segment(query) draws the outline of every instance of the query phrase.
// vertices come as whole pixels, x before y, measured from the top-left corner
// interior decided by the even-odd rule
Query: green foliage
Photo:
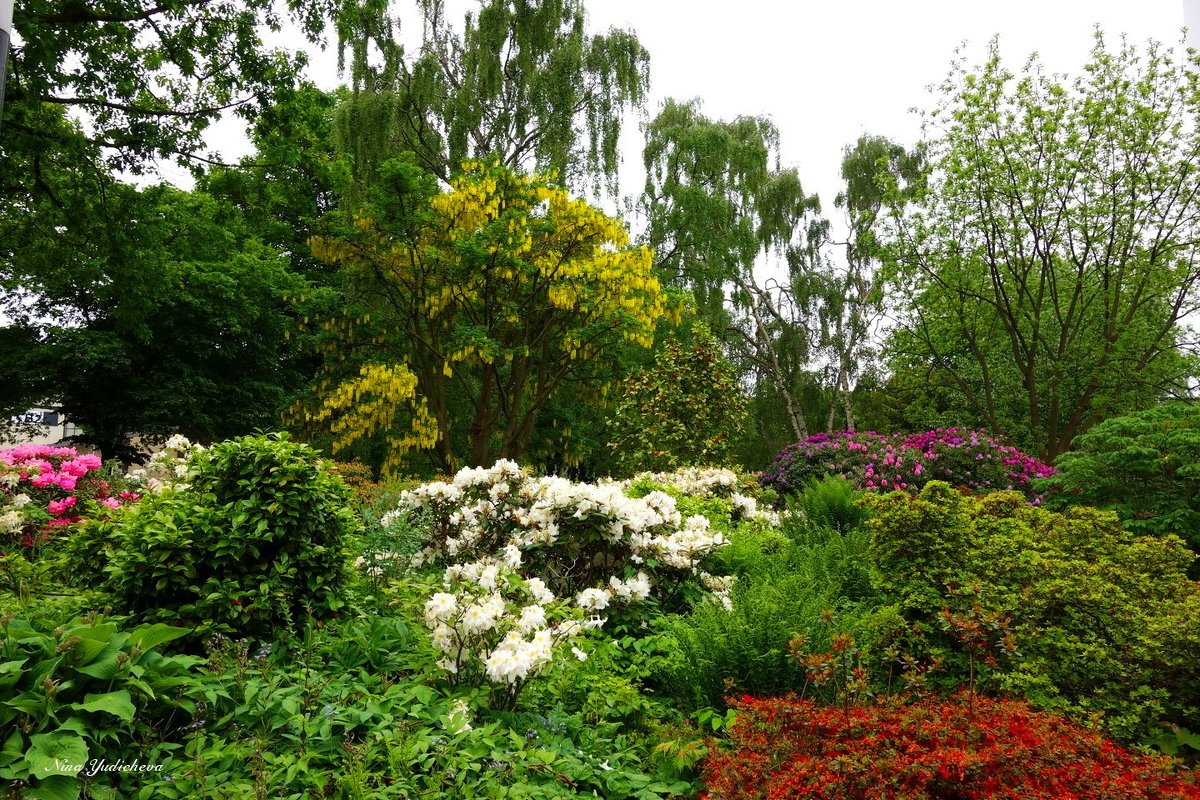
[[[875,603],[868,570],[869,535],[862,529],[842,531],[810,525],[798,516],[785,517],[786,537],[770,532],[736,532],[720,558],[739,571],[731,596],[732,605],[728,610],[715,603],[700,605],[687,616],[667,622],[663,631],[677,641],[677,656],[658,665],[655,684],[686,708],[720,706],[725,695],[734,690],[762,693],[801,689],[807,680],[804,667],[790,656],[788,644],[799,635],[819,650],[831,644],[830,612],[837,612],[837,624],[843,629],[856,630],[859,618]]]
[[[1187,540],[1194,550],[1200,550],[1200,405],[1174,403],[1107,420],[1075,440],[1070,451],[1059,457],[1055,464],[1062,473],[1048,481],[1063,491],[1049,494],[1048,501],[1056,507],[1078,502],[1116,511],[1126,529],[1137,534],[1163,535],[1173,533]]]
[[[415,796],[452,800],[458,798],[616,796],[652,800],[684,794],[689,784],[659,778],[640,769],[644,751],[612,723],[595,723],[564,712],[493,714],[478,706],[479,696],[449,696],[425,683],[435,657],[415,618],[376,617],[309,631],[293,648],[255,647],[244,641],[217,640],[210,658],[210,672],[196,687],[205,702],[204,715],[160,775],[149,776],[124,796],[148,799],[218,796],[300,798],[314,796],[362,800]]]
[[[809,525],[833,529],[841,533],[846,533],[861,526],[869,514],[868,506],[858,503],[859,493],[850,480],[836,475],[809,482],[792,502],[791,510],[800,512]],[[788,516],[791,524],[785,526],[785,531],[805,531],[805,527],[796,523],[796,513]]]
[[[344,543],[359,527],[348,508],[348,492],[311,449],[279,434],[223,442],[193,458],[189,486],[152,494],[106,519],[89,521],[68,545],[77,581],[94,581],[95,560],[104,560],[104,588],[120,606],[147,619],[175,621],[195,627],[199,633],[225,631],[270,638],[282,630],[305,627],[311,618],[326,618],[344,606],[343,587],[346,577]]]
[[[613,415],[611,448],[619,465],[627,472],[668,470],[685,465],[728,465],[732,459],[732,446],[745,423],[746,403],[733,368],[724,356],[716,340],[701,323],[693,327],[691,345],[686,348],[670,341],[655,354],[654,365],[625,380]]]
[[[651,344],[656,322],[668,313],[668,298],[652,273],[648,248],[631,246],[623,226],[586,202],[573,198],[546,174],[524,175],[496,162],[466,164],[449,191],[437,195],[432,177],[404,158],[385,162],[368,204],[329,219],[330,234],[312,240],[315,255],[340,267],[350,303],[341,317],[323,322],[331,334],[325,345],[326,365],[311,405],[294,409],[298,420],[332,429],[338,450],[372,434],[384,434],[391,450],[384,467],[395,472],[408,451],[425,451],[440,470],[451,473],[461,460],[480,467],[499,457],[519,458],[529,446],[542,411],[564,385],[596,402],[601,388],[615,379],[607,357],[628,343]]]
[[[876,584],[911,624],[935,632],[943,608],[958,613],[974,608],[1007,616],[1022,657],[984,680],[985,685],[1023,693],[1037,706],[1087,717],[1095,713],[1113,734],[1124,741],[1141,741],[1170,723],[1194,727],[1200,718],[1200,691],[1192,675],[1200,652],[1200,586],[1185,577],[1193,555],[1177,538],[1134,538],[1121,528],[1115,514],[1081,507],[1060,515],[1027,504],[1023,495],[1006,491],[977,498],[955,492],[945,483],[933,482],[917,498],[898,492],[870,498]]]
[[[146,0],[78,5],[58,0],[34,0],[13,8],[13,29],[22,44],[12,51],[4,109],[6,160],[15,152],[31,151],[62,135],[55,128],[42,125],[44,108],[67,107],[89,120],[87,137],[110,150],[113,166],[139,170],[149,157],[199,157],[206,127],[230,108],[251,119],[272,93],[292,85],[305,59],[301,53],[266,49],[261,37],[264,25],[277,28],[285,16],[294,21],[311,41],[318,39],[334,4],[325,0],[314,3],[289,2],[282,8],[265,0],[159,3]],[[24,176],[31,190],[38,182],[36,173]]]
[[[123,628],[119,619],[110,621],[92,614],[57,626],[6,617],[0,624],[0,732],[0,779],[27,790],[18,796],[33,798],[74,798],[85,785],[93,797],[105,797],[119,776],[112,773],[88,773],[92,758],[114,763],[121,759],[156,764],[179,746],[167,740],[184,726],[197,705],[185,693],[201,660],[194,657],[162,654],[155,649],[188,633],[186,629],[157,624]]]
[[[467,13],[462,28],[448,22],[444,0],[422,0],[411,4],[421,20],[414,28],[423,32],[420,46],[407,51],[394,37],[395,22],[384,3],[367,3],[348,9],[339,17],[338,28],[343,60],[348,62],[354,95],[339,111],[335,128],[340,148],[353,156],[356,183],[369,186],[380,163],[405,151],[414,153],[418,164],[448,183],[463,161],[496,157],[508,166],[554,172],[566,183],[615,181],[618,163],[618,141],[625,111],[642,105],[649,85],[648,54],[631,31],[613,29],[602,35],[587,35],[583,0],[486,0]]]
[[[953,400],[949,422],[979,424],[1049,461],[1069,448],[1072,439],[1106,417],[1151,405],[1166,391],[1185,391],[1191,366],[1180,354],[1185,345],[1180,323],[1197,299],[1197,267],[1190,255],[1198,218],[1195,153],[1200,139],[1200,102],[1189,57],[1152,43],[1142,50],[1124,42],[1110,48],[1098,31],[1090,60],[1076,79],[1052,74],[1032,58],[1018,76],[1005,69],[994,41],[985,64],[969,71],[960,61],[940,88],[941,102],[927,117],[930,130],[939,129],[930,146],[933,179],[919,207],[901,219],[890,245],[900,319],[890,345],[893,367],[915,399]]]
[[[0,228],[14,245],[0,276],[1,302],[18,343],[17,356],[26,373],[22,380],[0,391],[0,406],[10,409],[56,397],[58,406],[109,458],[134,459],[126,434],[135,430],[146,438],[177,432],[206,442],[276,425],[285,402],[307,377],[287,336],[293,324],[286,297],[304,292],[307,282],[288,271],[285,258],[264,247],[233,208],[206,194],[159,186],[139,190],[92,169],[59,168],[59,152],[46,155],[44,179],[51,191],[28,206],[0,207]]]

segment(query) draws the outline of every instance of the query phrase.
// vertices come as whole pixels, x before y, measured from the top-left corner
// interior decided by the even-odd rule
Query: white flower
[[[545,628],[547,624],[545,609],[539,605],[531,605],[522,608],[520,617],[517,623],[519,630],[528,633]]]
[[[498,569],[496,565],[489,565],[480,572],[477,581],[479,586],[489,591],[493,591],[496,589],[498,576]]]
[[[526,586],[530,594],[537,603],[544,605],[553,602],[556,596],[546,587],[544,582],[541,578],[535,577],[531,577],[526,580]]]
[[[516,544],[510,543],[503,548],[501,556],[502,563],[507,566],[514,569],[520,566],[522,562],[522,553],[520,549]]]
[[[425,605],[425,613],[424,617],[427,624],[432,627],[439,623],[448,622],[458,612],[458,601],[456,595],[445,592],[440,592],[434,594]]]
[[[576,597],[576,602],[579,607],[591,611],[596,611],[604,609],[609,605],[612,595],[608,590],[593,588],[582,590]]]
[[[469,705],[463,700],[459,699],[452,704],[447,718],[445,726],[448,731],[454,734],[460,734],[472,730],[471,719],[471,711]]]
[[[14,472],[2,472],[0,475],[0,484],[12,487],[17,485],[20,479],[19,474]]]
[[[578,648],[573,646],[571,649],[572,654],[581,662],[587,661],[588,654]]]
[[[32,499],[27,495],[22,493],[16,495],[12,500],[13,507],[17,508],[21,508],[30,503]]]
[[[24,521],[24,515],[19,511],[15,510],[11,510],[0,516],[0,529],[10,533],[19,531],[23,527]]]

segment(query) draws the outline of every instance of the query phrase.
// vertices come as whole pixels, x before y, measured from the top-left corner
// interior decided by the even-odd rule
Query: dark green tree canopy
[[[317,39],[334,7],[331,1],[274,3],[270,0],[100,0],[84,3],[67,0],[23,0],[15,4],[13,24],[16,44],[11,55],[5,106],[3,157],[7,159],[14,150],[33,148],[23,138],[61,137],[64,132],[41,112],[43,103],[76,109],[89,119],[88,140],[103,147],[112,165],[137,172],[149,157],[191,157],[200,155],[204,129],[230,108],[250,118],[276,90],[293,84],[304,56],[269,50],[262,41],[262,27],[278,30],[285,20],[294,21],[311,41]]]

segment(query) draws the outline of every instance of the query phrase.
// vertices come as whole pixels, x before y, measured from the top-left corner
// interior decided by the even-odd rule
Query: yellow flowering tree
[[[411,160],[396,159],[386,164],[372,202],[311,243],[316,257],[341,267],[350,302],[345,319],[325,322],[331,359],[309,420],[331,424],[337,448],[382,431],[388,438],[390,468],[411,450],[429,450],[437,467],[449,473],[465,458],[472,465],[485,465],[500,457],[520,458],[529,445],[539,413],[567,383],[598,398],[605,389],[606,360],[627,341],[649,347],[657,321],[668,312],[668,298],[653,275],[651,250],[632,246],[621,223],[556,185],[550,175],[524,175],[498,164],[467,163],[446,192],[436,194]]]

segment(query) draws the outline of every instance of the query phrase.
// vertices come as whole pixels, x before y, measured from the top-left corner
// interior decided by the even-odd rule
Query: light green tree
[[[1098,32],[1090,61],[1076,79],[1047,74],[1033,58],[1017,76],[1005,69],[994,41],[984,65],[969,71],[960,60],[940,89],[940,102],[926,117],[933,172],[929,189],[916,211],[894,217],[898,233],[890,242],[901,314],[892,345],[893,367],[927,374],[929,383],[950,387],[958,398],[961,417],[1012,437],[1047,460],[1068,449],[1072,439],[1109,415],[1146,405],[1181,386],[1186,374],[1184,321],[1196,308],[1200,265],[1195,256],[1200,230],[1200,91],[1193,61],[1154,43],[1139,50],[1123,41],[1113,49]]]

